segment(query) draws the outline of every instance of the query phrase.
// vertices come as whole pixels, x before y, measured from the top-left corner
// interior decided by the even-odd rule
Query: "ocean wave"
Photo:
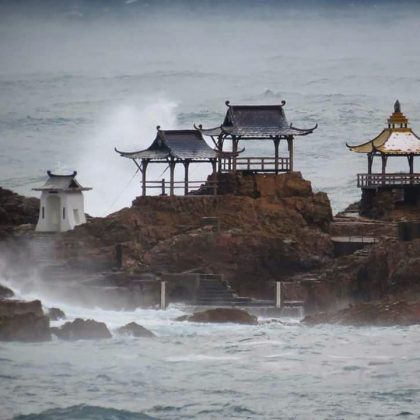
[[[20,415],[13,418],[15,420],[72,420],[76,419],[93,420],[151,420],[156,419],[156,417],[152,417],[143,413],[139,412],[138,413],[129,411],[81,404],[64,408],[60,408],[50,409],[37,414]]]

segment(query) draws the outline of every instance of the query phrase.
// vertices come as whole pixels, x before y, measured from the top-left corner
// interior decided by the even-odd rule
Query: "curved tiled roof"
[[[388,128],[384,129],[377,137],[364,143],[357,145],[346,145],[350,150],[359,153],[373,153],[377,152],[382,154],[395,155],[403,155],[420,154],[420,138],[408,126],[408,119],[402,114],[399,101],[394,104],[394,112],[388,120]]]
[[[285,100],[279,105],[231,105],[227,100],[226,104],[228,108],[223,124],[217,127],[209,129],[203,129],[201,125],[199,128],[202,134],[210,136],[218,136],[223,134],[227,136],[235,136],[244,139],[252,139],[295,136],[300,136],[312,133],[317,127],[317,125],[309,129],[301,129],[294,127],[287,121],[284,110]]]
[[[171,158],[184,160],[188,159],[193,160],[204,160],[216,158],[216,152],[208,146],[199,130],[162,130],[158,127],[157,136],[150,146],[144,150],[133,152],[123,152],[115,149],[121,156],[134,159],[164,160]]]

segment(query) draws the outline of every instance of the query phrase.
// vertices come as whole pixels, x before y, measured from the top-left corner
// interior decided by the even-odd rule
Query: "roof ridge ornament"
[[[284,99],[283,101],[282,99],[281,104],[282,107],[286,105],[286,101]]]
[[[157,131],[160,131],[161,127],[160,125],[157,125],[156,128]]]
[[[230,107],[230,101],[228,100],[226,100],[225,103],[226,106]]]
[[[394,112],[397,113],[401,113],[401,106],[399,100],[397,99],[394,105]]]

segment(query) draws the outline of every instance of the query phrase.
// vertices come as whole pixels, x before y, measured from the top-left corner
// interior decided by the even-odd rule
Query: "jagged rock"
[[[105,339],[112,338],[112,336],[107,327],[105,323],[92,320],[84,320],[80,318],[76,318],[73,322],[67,322],[59,328],[51,328],[51,332],[55,335],[60,339],[72,341],[77,340]]]
[[[21,196],[9,190],[0,187],[0,225],[17,225],[30,223],[34,225],[37,221],[39,212],[39,199],[35,198],[29,198]]]
[[[51,339],[49,327],[49,319],[43,314],[41,302],[39,301],[26,302],[14,300],[0,300],[0,340],[5,341],[25,341],[30,342],[47,341]]]
[[[19,315],[23,314],[32,313],[39,317],[43,317],[44,315],[41,302],[38,300],[31,301],[11,300],[0,300],[0,316],[8,316]]]
[[[66,316],[65,314],[61,309],[53,307],[54,308],[49,308],[46,315],[47,315],[50,320],[53,321],[61,320],[66,318]]]
[[[399,325],[406,326],[420,323],[420,303],[394,302],[396,303],[366,303],[354,305],[336,312],[325,312],[312,315],[305,317],[302,322],[307,325],[314,325],[327,323],[330,324],[335,324],[359,326],[390,326]]]
[[[14,296],[14,292],[10,289],[7,287],[0,284],[0,299],[6,299],[10,298]]]
[[[233,308],[217,308],[215,309],[211,309],[200,312],[195,313],[191,315],[187,315],[179,317],[175,320],[182,321],[196,322],[207,323],[233,323],[255,325],[258,323],[256,316],[250,314],[246,311],[241,309]]]
[[[131,336],[136,337],[155,337],[155,334],[148,330],[142,326],[134,322],[131,322],[124,326],[117,329],[117,332],[121,335]]]

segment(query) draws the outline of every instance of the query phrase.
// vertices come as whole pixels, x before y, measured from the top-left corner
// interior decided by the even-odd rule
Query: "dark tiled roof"
[[[81,186],[75,178],[78,172],[74,172],[70,175],[56,175],[49,171],[47,173],[49,177],[48,178],[43,186],[38,188],[34,188],[33,190],[38,191],[50,190],[59,191],[79,191],[90,190],[90,188],[85,188]]]
[[[122,156],[133,159],[165,159],[169,158],[199,160],[216,158],[216,152],[208,146],[199,130],[158,130],[157,136],[149,148],[136,152],[123,152],[116,150]]]
[[[222,134],[250,138],[272,137],[279,136],[304,135],[312,133],[316,126],[309,129],[299,129],[289,125],[283,109],[285,102],[280,105],[231,105],[227,102],[228,109],[223,123],[221,126],[210,129],[199,129],[204,135],[217,136]]]

